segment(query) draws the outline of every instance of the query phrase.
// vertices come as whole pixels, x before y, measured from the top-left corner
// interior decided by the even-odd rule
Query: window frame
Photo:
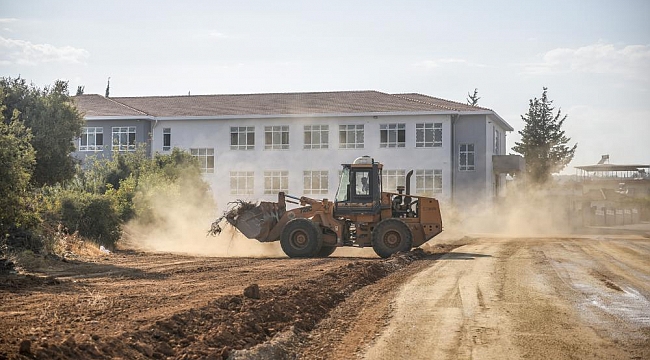
[[[360,149],[364,148],[365,136],[365,124],[339,124],[339,149]],[[353,137],[352,142],[348,141],[350,137]]]
[[[230,150],[254,150],[255,146],[255,126],[230,126]]]
[[[329,174],[327,170],[303,170],[303,190],[305,195],[327,195],[329,192]],[[317,186],[313,186],[316,181]]]
[[[392,192],[397,192],[397,187],[401,185],[401,186],[405,186],[406,182],[406,170],[400,169],[384,169],[382,172],[382,183],[383,191]],[[389,187],[388,184],[394,182],[395,186],[393,187]]]
[[[269,126],[265,126],[265,150],[289,150],[290,142],[289,125],[271,125]]]
[[[165,151],[170,151],[171,149],[171,128],[163,128],[162,131],[163,137],[163,141],[162,150]]]
[[[265,170],[264,173],[264,195],[276,195],[280,192],[288,192],[289,183],[288,180],[288,170]],[[269,186],[269,182],[271,182],[271,186]],[[278,186],[276,188],[276,182]]]
[[[459,171],[476,171],[475,144],[473,143],[468,143],[464,144],[459,144]]]
[[[380,148],[406,148],[406,123],[390,123],[388,124],[380,124]]]
[[[230,171],[230,195],[254,195],[254,176],[255,178],[254,171]]]
[[[329,149],[329,125],[304,125],[303,130],[303,143],[304,141],[303,149]]]
[[[416,195],[427,196],[435,196],[435,194],[441,194],[443,191],[443,178],[442,169],[419,169],[415,171],[415,191]]]
[[[493,153],[496,155],[500,155],[501,144],[501,140],[500,131],[495,127],[494,126],[493,137]]]
[[[122,152],[127,151],[131,152],[136,150],[136,146],[137,132],[136,126],[119,126],[117,127],[112,127],[112,150],[115,151]],[[123,139],[122,135],[126,135],[126,144],[122,144]],[[117,136],[117,145],[116,142],[116,134]]]
[[[443,147],[443,124],[440,122],[430,122],[428,123],[416,123],[416,135],[415,148],[422,148]],[[431,133],[430,137],[431,139],[427,141],[427,134],[429,131]]]
[[[82,132],[79,138],[78,147],[78,151],[85,152],[96,152],[103,151],[104,144],[103,143],[104,138],[103,135],[103,127],[82,127]],[[101,144],[97,144],[97,135],[101,133]],[[94,144],[92,145],[89,144],[89,140],[92,136]],[[82,145],[84,139],[85,139],[86,145]],[[92,132],[88,131],[92,128]]]
[[[190,154],[194,157],[198,158],[199,162],[201,173],[214,173],[215,167],[214,148],[190,148]]]

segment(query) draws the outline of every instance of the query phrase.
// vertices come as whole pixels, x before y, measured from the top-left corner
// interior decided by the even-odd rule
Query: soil
[[[198,257],[178,254],[120,251],[100,257],[74,260],[40,259],[37,267],[0,273],[0,320],[4,330],[0,336],[0,358],[193,359],[212,359],[451,358],[582,358],[650,359],[650,239],[629,237],[481,238],[442,242],[386,259],[336,256],[320,259]]]

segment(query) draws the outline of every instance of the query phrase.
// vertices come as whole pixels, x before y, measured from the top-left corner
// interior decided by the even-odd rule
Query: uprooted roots
[[[224,211],[224,213],[212,223],[208,235],[216,236],[220,234],[223,230],[220,224],[224,219],[228,220],[229,225],[240,215],[244,213],[257,207],[256,203],[246,201],[240,199],[228,203],[228,210]]]

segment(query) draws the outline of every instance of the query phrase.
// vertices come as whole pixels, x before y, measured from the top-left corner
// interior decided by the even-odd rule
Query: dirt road
[[[419,273],[401,289],[396,298],[394,315],[381,335],[365,353],[365,359],[393,359],[397,358],[434,359],[650,359],[650,241],[607,237],[590,238],[498,239],[480,239],[440,258],[434,265]]]
[[[411,253],[388,259],[334,256],[326,259],[249,258],[198,257],[186,255],[122,251],[101,257],[64,262],[41,258],[19,274],[0,274],[0,358],[123,358],[136,359],[159,358],[185,359],[222,358],[292,358],[315,359],[350,358],[386,359],[527,358],[604,358],[639,359],[650,358],[650,239],[612,237],[589,238],[485,238],[439,241],[428,247],[429,254]]]

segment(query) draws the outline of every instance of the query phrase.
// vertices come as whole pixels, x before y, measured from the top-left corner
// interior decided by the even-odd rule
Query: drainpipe
[[[155,133],[154,131],[158,123],[158,119],[156,118],[153,126],[151,130],[150,144],[149,147],[149,156],[152,157],[153,157],[153,152],[154,134]]]

